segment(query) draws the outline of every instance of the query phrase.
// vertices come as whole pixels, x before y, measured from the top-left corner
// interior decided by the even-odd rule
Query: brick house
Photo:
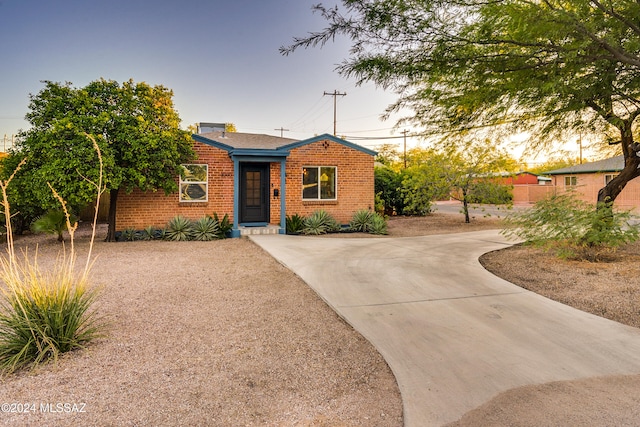
[[[576,165],[547,172],[544,174],[552,177],[555,190],[558,194],[568,191],[575,191],[585,202],[595,203],[597,200],[598,191],[602,188],[624,168],[624,160],[623,156],[617,156],[608,159]],[[634,179],[627,183],[624,189],[618,196],[615,201],[615,206],[624,209],[633,209],[640,212],[640,180]]]
[[[374,158],[376,152],[327,134],[300,141],[275,136],[219,131],[203,134],[193,135],[194,147],[197,157],[191,164],[183,165],[184,173],[176,179],[180,191],[167,195],[161,192],[144,192],[136,190],[129,194],[120,193],[117,200],[116,229],[142,229],[148,226],[163,227],[176,215],[197,219],[215,212],[221,217],[227,213],[233,221],[232,237],[250,233],[259,227],[281,233],[286,231],[286,216],[295,214],[308,215],[319,209],[325,210],[342,223],[347,223],[355,211],[362,209],[374,209]]]

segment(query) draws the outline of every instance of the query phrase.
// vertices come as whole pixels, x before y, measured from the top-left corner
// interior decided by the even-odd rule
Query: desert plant
[[[10,372],[32,363],[37,365],[49,359],[56,360],[60,354],[82,347],[98,335],[101,327],[101,320],[91,308],[99,294],[98,289],[89,287],[87,274],[83,274],[78,277],[75,271],[74,259],[57,261],[54,271],[46,271],[40,268],[34,255],[32,260],[25,254],[20,262],[3,258],[0,262],[0,274],[5,283],[0,304],[0,369]]]
[[[340,231],[340,225],[330,214],[323,210],[318,210],[314,212],[304,220],[304,224],[303,233],[306,234],[315,235],[324,234],[328,232]]]
[[[505,229],[501,232],[508,237],[518,237],[526,243],[554,251],[558,257],[598,261],[604,254],[612,252],[621,245],[635,241],[639,238],[638,227],[630,224],[630,213],[615,211],[611,204],[592,205],[577,199],[571,192],[550,197],[537,203],[531,209],[510,215],[505,218]]]
[[[202,241],[210,241],[219,238],[219,222],[210,216],[206,216],[192,223],[191,236],[190,236],[193,240]]]
[[[218,224],[219,227],[218,238],[226,238],[228,233],[233,227],[233,225],[230,220],[228,214],[225,214],[223,218],[219,220],[218,214],[214,212],[213,217]]]
[[[192,222],[188,219],[180,215],[178,215],[169,221],[165,235],[165,240],[180,241],[186,241],[191,239],[192,235]]]
[[[147,241],[156,239],[159,233],[158,232],[153,226],[146,226],[139,234],[139,238],[142,240]]]
[[[387,235],[387,222],[385,218],[379,214],[375,213],[371,216],[368,231],[369,233],[379,235]]]
[[[354,213],[351,220],[349,224],[349,228],[354,231],[361,232],[369,232],[373,216],[377,214],[369,210],[365,209],[361,209]]]
[[[31,230],[35,233],[45,233],[57,235],[57,239],[60,243],[64,241],[63,233],[67,230],[67,224],[65,212],[61,210],[49,210],[47,213],[37,218],[31,225]],[[70,223],[73,224],[77,221],[74,215],[70,215]]]
[[[133,228],[128,228],[124,230],[123,230],[120,236],[119,240],[124,241],[132,241],[136,240],[137,233],[135,229]]]
[[[305,217],[298,214],[295,214],[290,216],[286,216],[286,234],[299,234],[303,231],[305,224]]]
[[[91,255],[94,243],[100,196],[105,190],[102,182],[103,166],[101,152],[94,138],[89,135],[99,159],[99,179],[97,183],[84,177],[98,191],[90,243],[85,268],[79,272],[75,267],[76,255],[74,245],[74,234],[78,223],[71,224],[71,218],[64,200],[52,186],[48,184],[55,198],[60,202],[70,236],[70,250],[66,248],[53,269],[42,269],[37,262],[37,254],[31,258],[26,252],[20,257],[15,254],[10,218],[10,206],[7,196],[7,187],[22,164],[24,159],[8,179],[0,181],[1,199],[7,233],[7,256],[0,259],[0,278],[4,285],[0,289],[0,368],[5,372],[12,372],[29,364],[37,365],[50,359],[57,360],[59,354],[83,347],[100,333],[103,323],[92,307],[99,294],[98,288],[90,287],[88,279],[92,260]]]

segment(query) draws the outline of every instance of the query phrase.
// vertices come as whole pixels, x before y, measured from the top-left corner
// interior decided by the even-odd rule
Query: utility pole
[[[323,96],[329,95],[334,97],[334,119],[333,134],[335,137],[337,133],[336,130],[336,126],[337,120],[336,111],[337,103],[336,105],[337,96],[347,96],[346,92],[344,93],[340,93],[336,90],[335,89],[333,93],[324,92]]]
[[[273,130],[279,130],[281,133],[281,137],[280,135],[281,139],[283,136],[283,132],[285,131],[289,131],[289,129],[284,129],[282,126],[281,128],[277,128]]]
[[[402,133],[403,133],[404,137],[404,148],[403,153],[404,165],[404,169],[408,168],[407,167],[406,147],[406,142],[407,134],[409,131],[405,129]]]

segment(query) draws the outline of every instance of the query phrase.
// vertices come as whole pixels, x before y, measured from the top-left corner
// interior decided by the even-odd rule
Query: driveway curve
[[[403,401],[405,426],[440,426],[456,420],[501,392],[520,386],[611,375],[640,374],[640,330],[598,317],[550,300],[501,279],[486,271],[477,260],[481,254],[511,245],[495,230],[466,233],[405,238],[325,238],[279,235],[251,236],[252,240],[303,279],[342,317],[374,345],[383,356],[396,376]]]

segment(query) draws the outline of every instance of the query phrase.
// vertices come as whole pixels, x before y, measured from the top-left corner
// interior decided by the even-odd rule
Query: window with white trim
[[[180,202],[206,202],[208,199],[208,164],[183,164],[180,176],[179,188],[180,190]]]
[[[604,182],[605,186],[609,184],[618,174],[605,174],[604,177]]]
[[[305,166],[303,169],[303,183],[302,196],[303,200],[336,200],[337,196],[337,167],[333,166]]]
[[[577,184],[577,177],[575,176],[566,176],[564,177],[565,187],[573,186],[576,186]]]

